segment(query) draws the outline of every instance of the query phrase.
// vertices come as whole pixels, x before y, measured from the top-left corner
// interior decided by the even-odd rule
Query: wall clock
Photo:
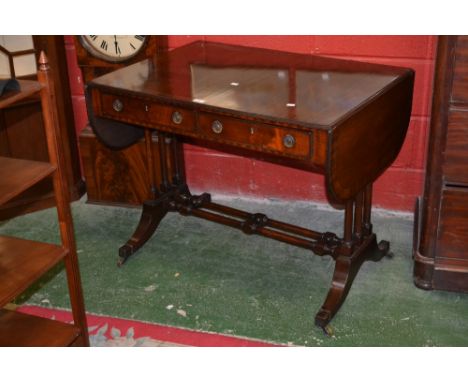
[[[158,51],[167,49],[167,36],[117,35],[81,35],[75,37],[75,47],[79,66],[82,70],[85,84],[86,83],[96,77],[116,69],[154,56]]]
[[[83,35],[78,38],[83,46],[92,56],[111,62],[123,62],[137,55],[144,47],[148,40],[148,36],[140,35]]]

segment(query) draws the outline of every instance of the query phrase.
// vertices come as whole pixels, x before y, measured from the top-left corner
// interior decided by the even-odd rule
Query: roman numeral
[[[136,50],[136,47],[131,43],[129,43],[130,45],[133,49],[134,50]]]
[[[104,39],[101,43],[100,47],[105,50],[107,51],[108,47],[108,44]]]
[[[96,40],[98,36],[96,35],[90,35],[90,37],[94,42]]]
[[[134,38],[140,41],[144,41],[145,37],[146,36],[136,35],[135,34]]]

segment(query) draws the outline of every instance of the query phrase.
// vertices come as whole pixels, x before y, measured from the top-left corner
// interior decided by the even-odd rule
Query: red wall
[[[427,135],[432,91],[436,37],[432,36],[169,36],[169,47],[174,48],[196,40],[212,41],[312,54],[318,54],[413,68],[416,72],[416,79],[412,115],[408,134],[400,155],[395,162],[376,182],[374,192],[374,205],[388,209],[407,211],[412,211],[416,197],[422,193]],[[189,184],[194,191],[208,191],[214,194],[224,194],[265,198],[325,201],[324,181],[322,176],[280,166],[192,146],[186,144],[185,151],[187,174]],[[70,73],[70,78],[77,130],[81,130],[87,123],[81,75],[77,66],[72,38],[66,37],[66,44]]]

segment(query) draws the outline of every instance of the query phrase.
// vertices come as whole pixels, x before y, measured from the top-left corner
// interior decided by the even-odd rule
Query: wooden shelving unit
[[[0,235],[0,307],[4,306],[25,290],[29,286],[60,261],[64,261],[74,321],[70,324],[0,309],[0,346],[88,346],[89,344],[84,306],[69,199],[69,191],[64,170],[64,156],[62,148],[58,123],[53,82],[46,56],[42,52],[39,63],[38,81],[20,81],[20,91],[8,93],[0,97],[0,110],[23,100],[36,93],[40,94],[50,162],[46,163],[12,158],[0,157],[0,205],[4,204],[48,176],[52,176],[61,237],[61,245],[57,245]]]
[[[42,346],[71,346],[79,344],[80,337],[80,329],[75,326],[60,322],[12,311],[4,310],[0,310],[0,342],[2,346]]]

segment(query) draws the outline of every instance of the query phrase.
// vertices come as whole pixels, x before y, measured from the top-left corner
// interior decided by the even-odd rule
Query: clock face
[[[112,62],[119,62],[124,61],[134,56],[144,47],[147,37],[148,36],[136,35],[85,35],[80,36],[80,40],[85,49],[94,56],[101,59]]]

